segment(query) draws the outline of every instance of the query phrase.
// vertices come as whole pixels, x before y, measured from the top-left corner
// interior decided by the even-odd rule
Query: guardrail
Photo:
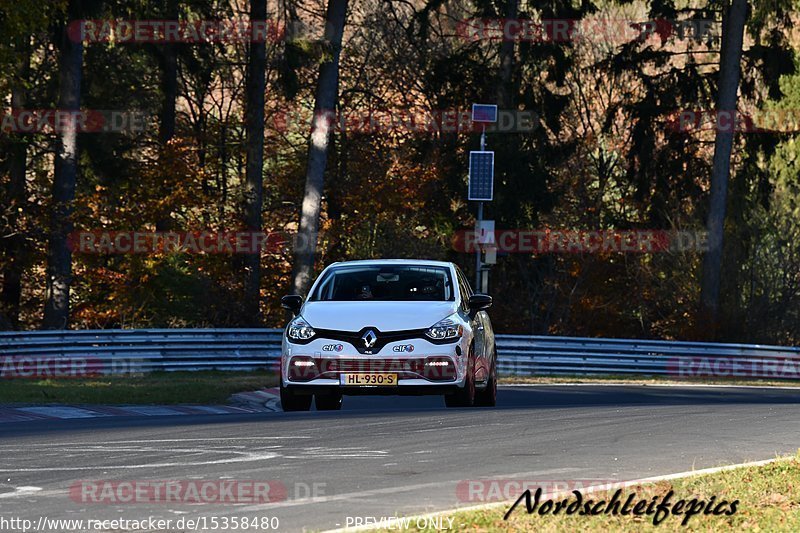
[[[118,374],[159,370],[247,370],[276,367],[280,350],[281,329],[145,329],[141,330],[108,330],[0,332],[0,376],[9,377],[31,375],[76,375],[83,373]],[[800,379],[800,349],[776,346],[644,340],[505,335],[497,335],[499,373],[506,375],[521,376],[544,375],[609,375],[746,377],[751,378]]]
[[[119,374],[155,371],[202,370],[251,370],[259,368],[273,368],[278,363],[281,341],[281,329],[138,329],[134,330],[74,330],[18,332],[0,332],[0,376],[17,375],[40,375],[48,371],[65,375],[76,374]]]
[[[768,379],[800,379],[800,349],[781,346],[673,341],[540,336],[497,335],[499,369],[502,374],[518,376],[547,375],[625,375],[691,377],[720,377]]]

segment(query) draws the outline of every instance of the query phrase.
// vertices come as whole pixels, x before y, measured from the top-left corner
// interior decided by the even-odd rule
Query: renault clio
[[[418,395],[423,394],[443,394],[447,407],[495,406],[497,375],[495,338],[487,311],[493,300],[486,294],[474,294],[465,276],[455,264],[446,262],[409,260],[370,260],[334,263],[324,270],[313,284],[305,301],[298,295],[283,296],[282,305],[294,314],[283,334],[280,393],[284,411],[309,411],[313,400],[318,410],[336,410],[341,408],[343,395],[370,394]]]

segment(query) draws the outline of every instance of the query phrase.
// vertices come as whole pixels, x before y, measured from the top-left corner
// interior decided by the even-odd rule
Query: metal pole
[[[480,243],[477,244],[476,255],[475,292],[482,293],[482,272],[481,249]],[[483,219],[483,202],[479,200],[478,205],[477,230],[480,236],[481,226]],[[485,124],[482,124],[481,143],[481,151],[485,151]]]
[[[477,244],[476,255],[476,263],[475,292],[480,293],[481,291],[481,272],[482,268],[481,253],[481,247],[480,243],[475,243]],[[483,202],[479,200],[478,205],[478,226],[477,231],[480,232],[482,220],[483,220]]]

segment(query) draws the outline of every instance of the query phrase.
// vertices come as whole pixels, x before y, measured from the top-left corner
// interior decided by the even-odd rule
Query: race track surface
[[[70,420],[3,424],[0,428],[0,516],[27,518],[125,518],[139,520],[150,517],[280,517],[280,531],[322,530],[346,526],[348,518],[405,515],[479,504],[487,493],[466,491],[470,480],[523,480],[531,483],[627,480],[775,457],[800,448],[800,391],[785,389],[620,386],[502,387],[498,407],[493,409],[445,409],[440,397],[346,397],[342,412],[272,413]],[[79,490],[99,481],[212,480],[268,480],[286,490],[286,499],[269,504],[196,504],[153,502],[89,503]]]

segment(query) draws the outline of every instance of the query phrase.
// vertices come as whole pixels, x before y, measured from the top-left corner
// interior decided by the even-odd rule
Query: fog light
[[[456,369],[452,359],[441,357],[439,358],[430,358],[425,361],[424,366],[424,377],[432,381],[451,381],[455,379],[456,375]]]
[[[293,381],[309,381],[320,376],[315,360],[310,357],[304,356],[293,357],[289,366],[289,379]]]

